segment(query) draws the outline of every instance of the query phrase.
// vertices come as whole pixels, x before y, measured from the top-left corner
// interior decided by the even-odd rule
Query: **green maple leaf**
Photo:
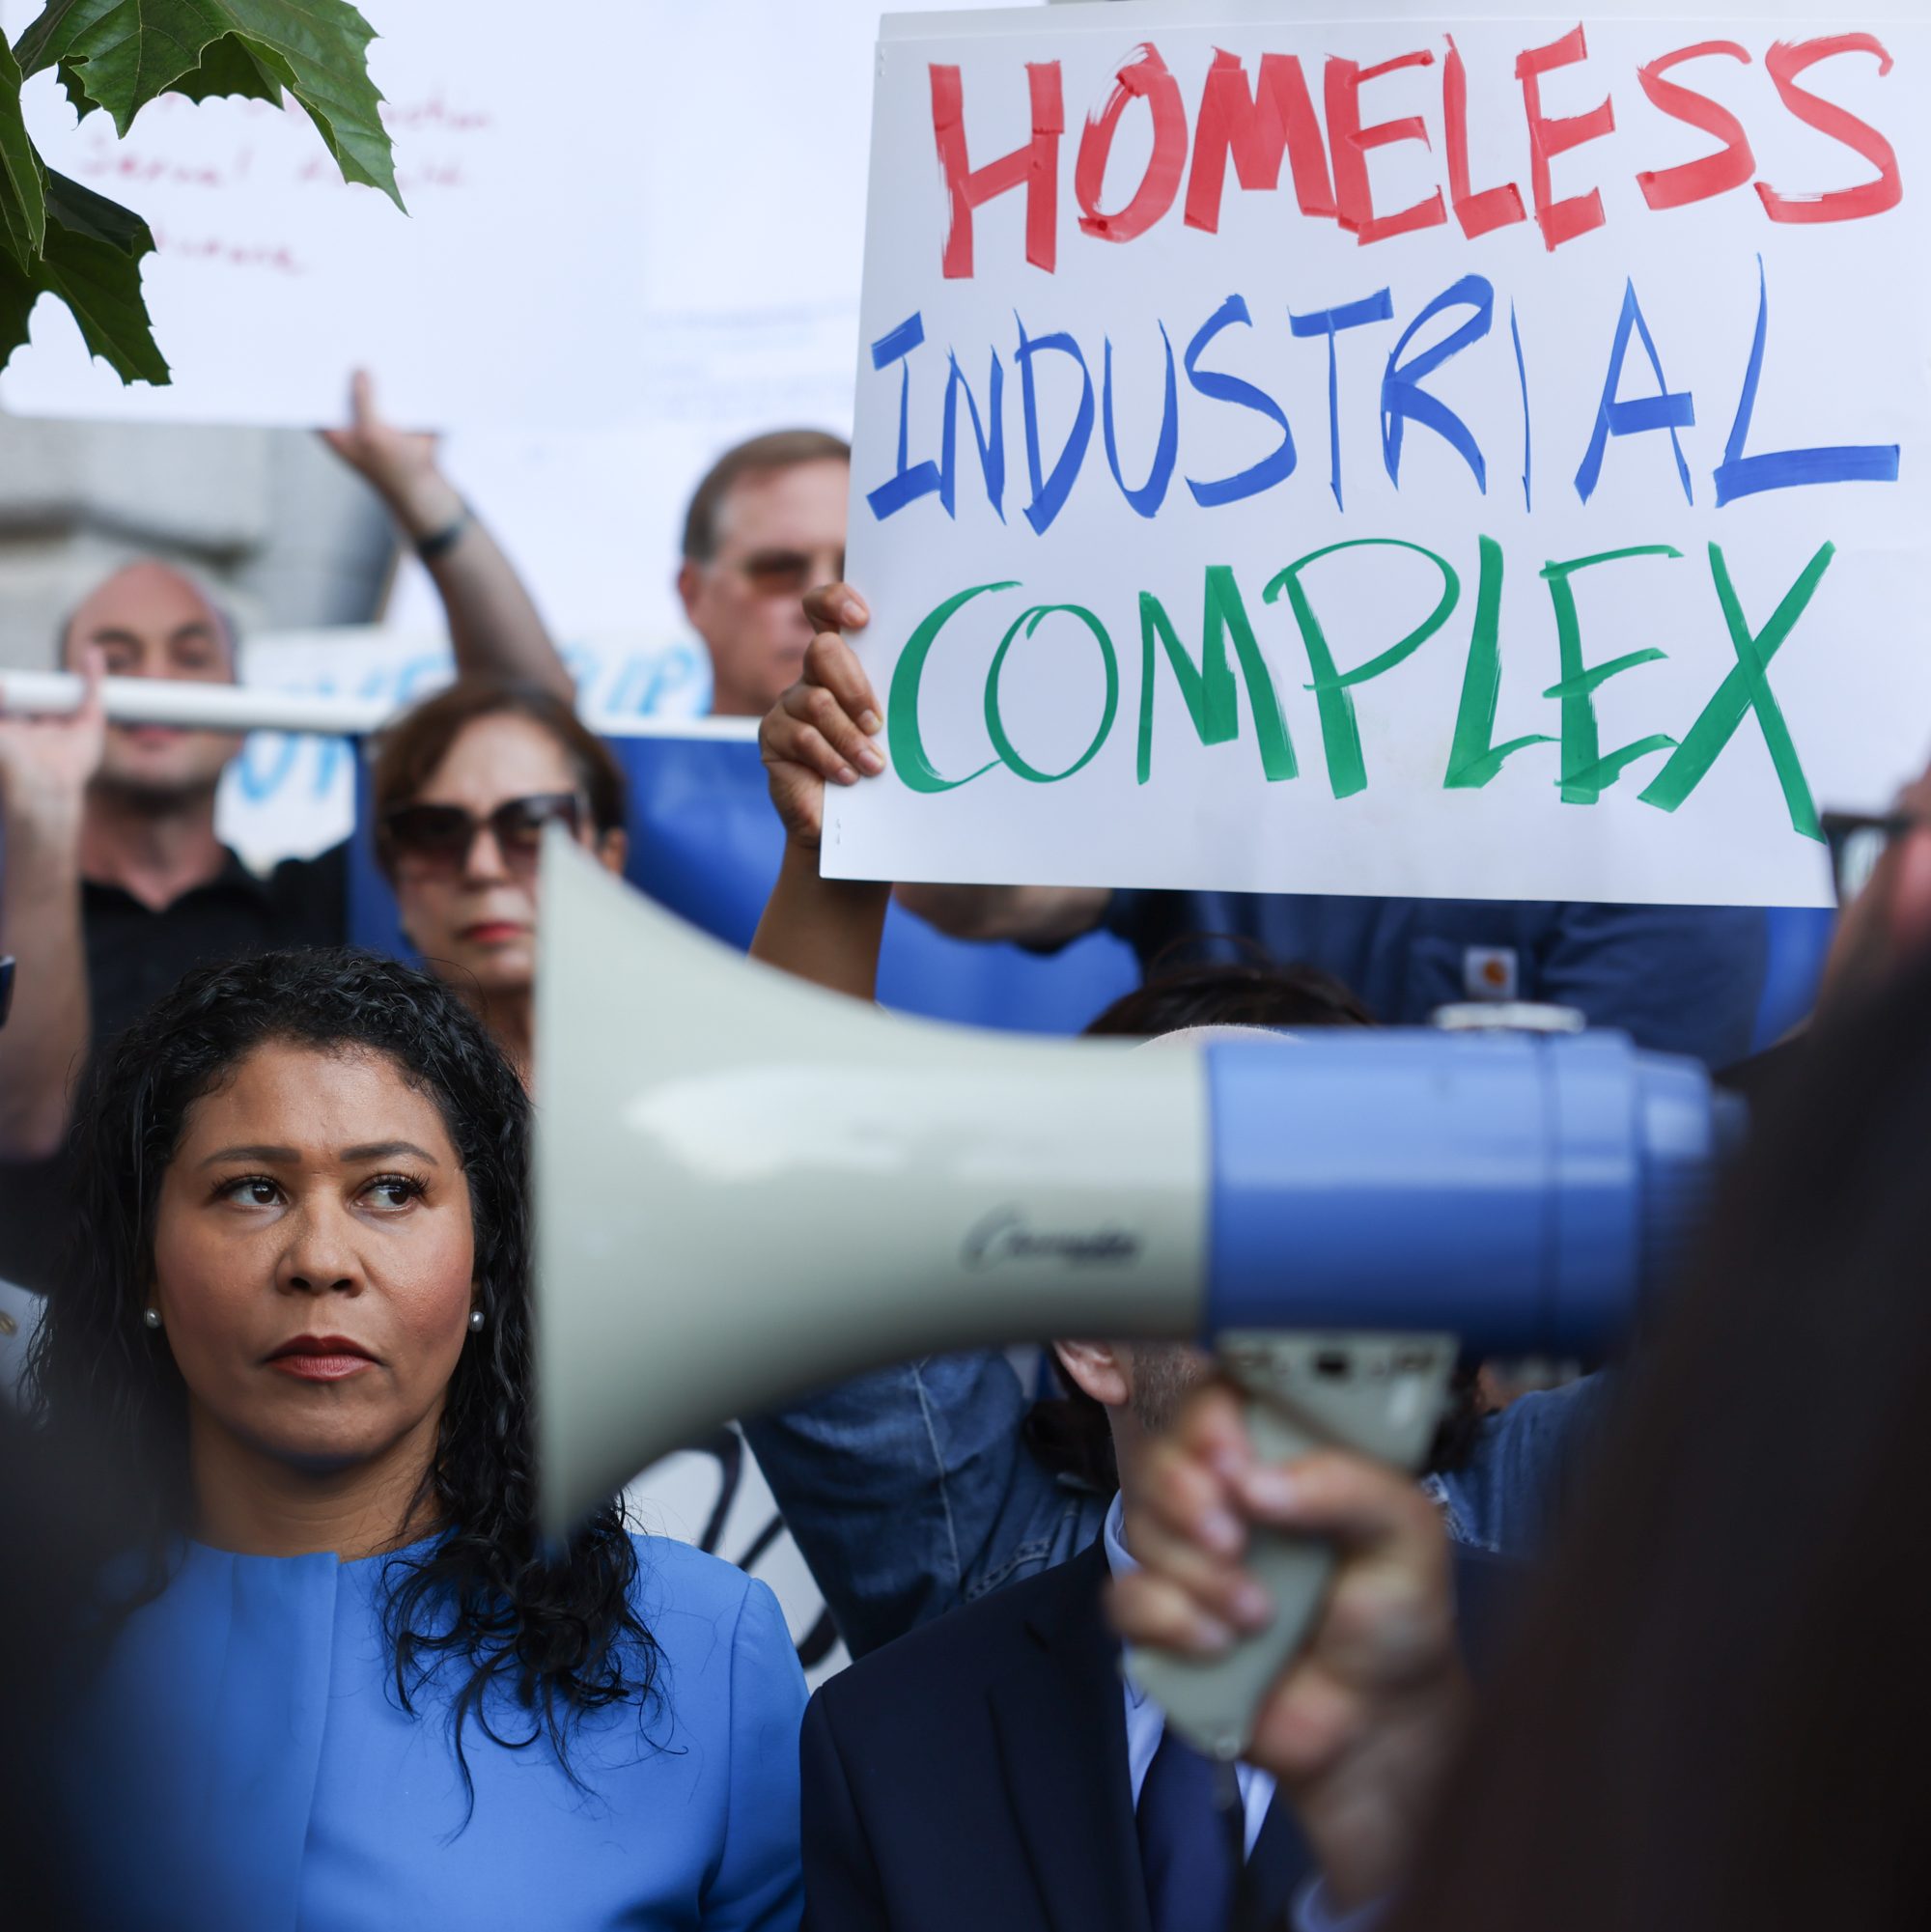
[[[27,131],[19,99],[22,75],[11,52],[0,42],[0,247],[22,271],[27,268],[42,252],[45,228],[44,193],[40,161]]]
[[[217,95],[260,98],[282,106],[284,87],[293,85],[285,71],[278,73],[250,52],[241,39],[232,34],[210,43],[203,51],[198,67],[173,83],[172,91],[198,101]]]
[[[126,382],[139,379],[159,385],[170,381],[169,370],[154,342],[140,286],[140,261],[154,245],[147,224],[128,210],[50,170],[44,177],[44,249],[40,258],[22,266],[0,252],[0,367],[28,338],[29,316],[41,294],[53,294],[71,310],[91,352],[105,359]]]
[[[280,102],[284,88],[304,107],[347,180],[377,186],[402,207],[394,177],[391,145],[378,114],[381,97],[368,77],[365,50],[375,32],[348,0],[49,0],[43,12],[20,38],[14,49],[26,75],[54,66],[78,112],[105,108],[123,137],[141,107],[167,91],[199,100],[214,94],[235,94]]]

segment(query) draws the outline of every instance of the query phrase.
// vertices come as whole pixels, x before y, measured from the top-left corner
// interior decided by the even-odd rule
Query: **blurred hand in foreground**
[[[1439,1512],[1408,1476],[1360,1456],[1329,1450],[1278,1468],[1255,1460],[1236,1389],[1215,1382],[1190,1395],[1169,1432],[1151,1445],[1142,1483],[1126,1507],[1126,1543],[1140,1567],[1111,1589],[1112,1618],[1128,1644],[1209,1657],[1265,1621],[1269,1607],[1258,1582],[1242,1565],[1251,1532],[1259,1528],[1330,1539],[1339,1557],[1329,1592],[1309,1638],[1265,1697],[1247,1759],[1274,1775],[1303,1827],[1333,1903],[1348,1912],[1395,1890],[1466,1723],[1471,1694],[1456,1647],[1450,1554]]]

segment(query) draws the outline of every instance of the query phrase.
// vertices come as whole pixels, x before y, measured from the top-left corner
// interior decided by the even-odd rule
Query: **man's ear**
[[[621,876],[628,858],[629,847],[628,831],[621,827],[614,827],[602,835],[596,846],[596,855],[604,868],[613,874]]]
[[[686,558],[682,564],[676,576],[676,587],[687,620],[696,624],[696,605],[702,590],[703,574],[700,565]]]
[[[1130,1350],[1122,1344],[1081,1340],[1062,1340],[1051,1344],[1062,1369],[1082,1391],[1109,1409],[1124,1407],[1133,1397],[1133,1384]]]

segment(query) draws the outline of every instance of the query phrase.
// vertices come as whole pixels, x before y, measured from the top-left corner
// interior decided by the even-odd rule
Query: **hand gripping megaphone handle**
[[[1283,1464],[1321,1448],[1345,1448],[1412,1470],[1419,1467],[1439,1425],[1460,1343],[1449,1335],[1256,1333],[1221,1337],[1221,1367],[1247,1394],[1247,1425],[1257,1458],[1270,1465]],[[1250,1537],[1245,1566],[1273,1599],[1273,1621],[1217,1657],[1201,1659],[1150,1651],[1134,1651],[1127,1665],[1135,1680],[1191,1744],[1214,1758],[1235,1759],[1248,1748],[1262,1699],[1305,1639],[1324,1600],[1335,1561],[1327,1540],[1259,1530]]]

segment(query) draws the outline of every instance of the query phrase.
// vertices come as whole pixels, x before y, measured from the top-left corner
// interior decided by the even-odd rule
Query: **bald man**
[[[197,962],[277,946],[341,942],[346,933],[346,865],[341,848],[311,861],[289,861],[262,880],[218,841],[214,818],[216,787],[240,740],[225,734],[105,723],[96,694],[71,718],[0,718],[0,819],[6,862],[0,876],[0,949],[18,958],[14,1017],[0,1034],[0,1161],[13,1168],[0,1181],[0,1274],[43,1280],[52,1257],[48,1161],[62,1144],[74,1082],[92,1042],[109,1037]],[[357,378],[351,429],[328,434],[329,445],[372,485],[427,563],[444,602],[460,669],[533,678],[570,694],[571,683],[539,616],[507,561],[436,466],[433,439],[397,431],[376,413],[367,381]],[[186,574],[151,559],[117,570],[80,603],[58,640],[62,662],[88,675],[234,682],[237,641],[226,616]]]

